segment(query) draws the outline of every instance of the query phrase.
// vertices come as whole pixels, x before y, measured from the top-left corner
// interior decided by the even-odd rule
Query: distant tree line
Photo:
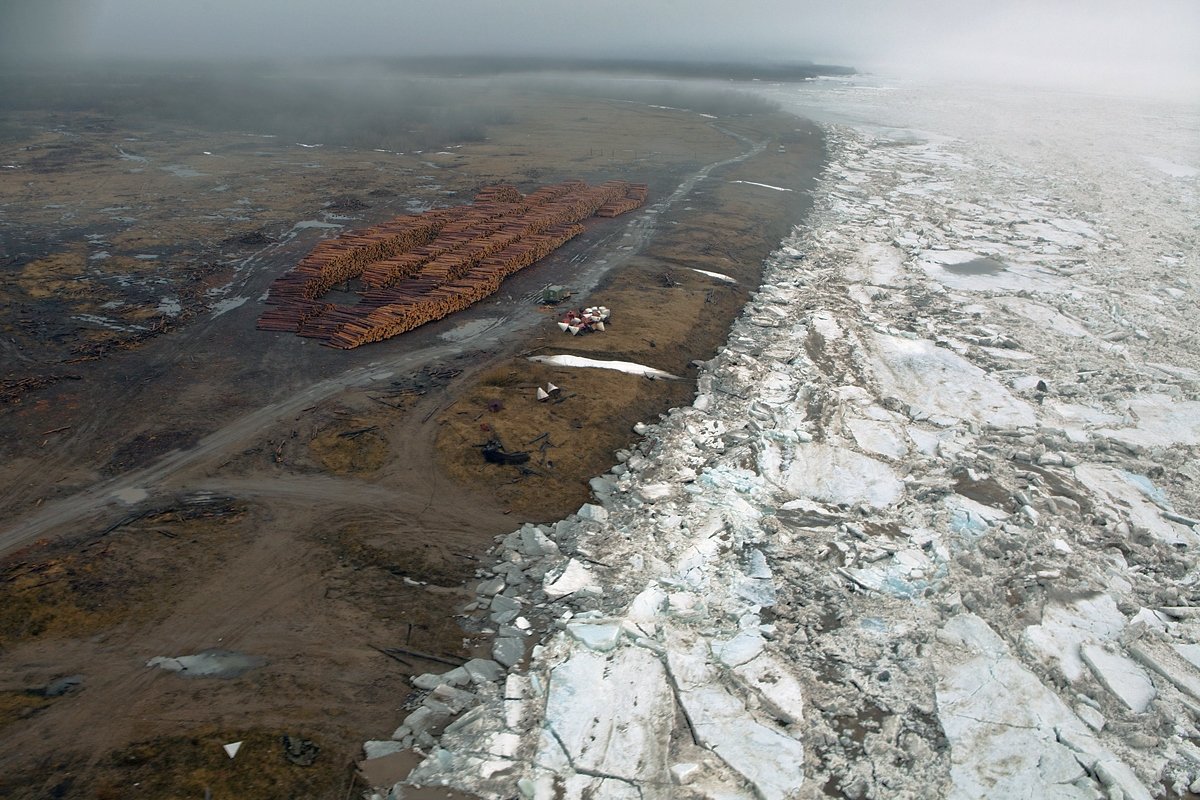
[[[389,60],[396,68],[411,72],[425,72],[442,75],[494,75],[529,72],[539,72],[559,74],[592,73],[648,75],[675,78],[786,82],[807,80],[822,76],[855,74],[855,69],[847,66],[815,64],[809,61],[799,60],[786,63],[716,60],[644,59],[620,58],[567,58],[483,55],[476,56],[415,57]]]

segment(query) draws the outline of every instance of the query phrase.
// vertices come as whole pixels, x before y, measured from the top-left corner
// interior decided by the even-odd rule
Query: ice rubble
[[[831,160],[811,220],[767,263],[763,281],[720,353],[701,370],[694,404],[637,429],[643,441],[593,484],[598,501],[555,525],[527,526],[503,538],[467,612],[496,629],[496,658],[413,679],[425,693],[389,742],[369,743],[369,754],[416,746],[426,757],[407,780],[382,794],[400,798],[408,785],[453,786],[487,797],[635,798],[948,797],[1144,798],[1200,790],[1200,569],[1195,562],[1200,483],[1195,432],[1200,419],[1189,332],[1199,329],[1195,253],[1178,256],[1172,227],[1145,257],[1171,258],[1172,272],[1129,273],[1127,246],[1149,242],[1111,215],[1081,210],[1093,184],[1075,183],[1050,161],[1029,170],[959,139],[886,130],[831,128]],[[1003,264],[980,275],[943,269],[978,258]],[[1162,314],[1141,297],[1191,298]],[[545,630],[522,663],[533,628]]]

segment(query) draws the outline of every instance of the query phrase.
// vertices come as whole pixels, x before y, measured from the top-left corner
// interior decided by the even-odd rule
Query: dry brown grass
[[[186,518],[179,512],[170,510],[149,516],[101,538],[93,538],[83,545],[67,542],[37,545],[9,556],[0,563],[0,652],[21,642],[37,639],[79,637],[105,630],[138,613],[148,620],[176,593],[186,591],[191,567],[198,567],[220,557],[207,545],[226,541],[235,534],[243,513],[239,511],[217,518]],[[143,547],[148,539],[154,543],[152,548]]]
[[[331,424],[323,429],[309,441],[308,448],[310,456],[325,469],[335,474],[368,474],[376,472],[388,461],[389,453],[387,440],[376,430],[349,436],[345,435],[378,425],[379,421],[358,417]]]
[[[516,359],[502,366],[467,391],[454,408],[442,415],[437,444],[442,467],[454,478],[484,488],[521,517],[540,519],[559,517],[586,502],[589,492],[586,480],[610,466],[611,453],[630,439],[632,425],[666,403],[674,406],[690,397],[690,383],[682,381],[654,381],[609,370],[558,368]],[[532,459],[525,465],[500,465],[484,462],[479,446],[495,437],[510,451],[528,451]],[[562,402],[537,402],[536,389],[549,381],[562,388]]]
[[[329,587],[327,597],[361,606],[380,605],[379,615],[393,621],[394,633],[391,639],[377,643],[381,646],[404,646],[444,656],[464,656],[464,631],[449,618],[455,608],[473,599],[474,595],[460,587],[473,577],[473,564],[453,554],[433,537],[418,539],[399,537],[377,521],[345,524],[331,531],[327,536],[328,554],[337,565],[330,564],[324,573]],[[415,661],[391,666],[419,673],[433,665]]]
[[[19,691],[0,691],[0,731],[8,725],[25,719],[43,709],[53,701],[35,692],[17,690]]]
[[[203,728],[179,736],[163,737],[122,747],[91,768],[73,760],[45,765],[36,771],[0,777],[0,796],[17,800],[31,800],[52,797],[118,800],[134,797],[150,800],[201,800],[209,795],[216,800],[227,798],[290,798],[294,800],[323,800],[346,797],[356,779],[349,764],[334,759],[328,742],[337,735],[331,732],[287,731],[260,728],[238,729]],[[311,766],[299,766],[286,760],[281,738],[285,733],[309,739],[322,749]],[[229,758],[221,746],[238,740],[244,743],[234,759]]]
[[[4,570],[0,585],[0,649],[20,641],[42,637],[75,636],[105,628],[117,622],[127,610],[123,588],[108,573],[107,566],[74,554],[66,554],[31,565],[21,565]]]
[[[14,284],[29,297],[36,300],[51,298],[78,300],[85,298],[96,288],[83,276],[87,265],[85,246],[75,245],[25,264],[16,276]]]

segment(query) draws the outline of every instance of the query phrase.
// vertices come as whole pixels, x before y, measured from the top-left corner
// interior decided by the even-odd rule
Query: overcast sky
[[[514,54],[708,58],[807,59],[847,64],[871,71],[949,72],[962,77],[1048,78],[1070,85],[1151,80],[1180,82],[1195,88],[1200,81],[1200,0],[552,0],[0,0],[0,44],[8,53],[18,49],[164,57],[305,57],[331,55]]]

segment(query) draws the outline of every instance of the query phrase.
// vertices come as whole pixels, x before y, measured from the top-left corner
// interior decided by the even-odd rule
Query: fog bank
[[[68,55],[238,59],[451,56],[519,56],[779,62],[810,60],[901,73],[1093,88],[1139,88],[1148,83],[1194,92],[1200,84],[1200,6],[1192,0],[1057,0],[1049,3],[1032,0],[925,0],[919,3],[849,0],[834,4],[809,0],[748,0],[737,5],[720,0],[615,0],[589,4],[542,0],[502,3],[491,0],[414,1],[352,0],[334,4],[316,0],[41,0],[0,7],[0,51],[25,57]]]

